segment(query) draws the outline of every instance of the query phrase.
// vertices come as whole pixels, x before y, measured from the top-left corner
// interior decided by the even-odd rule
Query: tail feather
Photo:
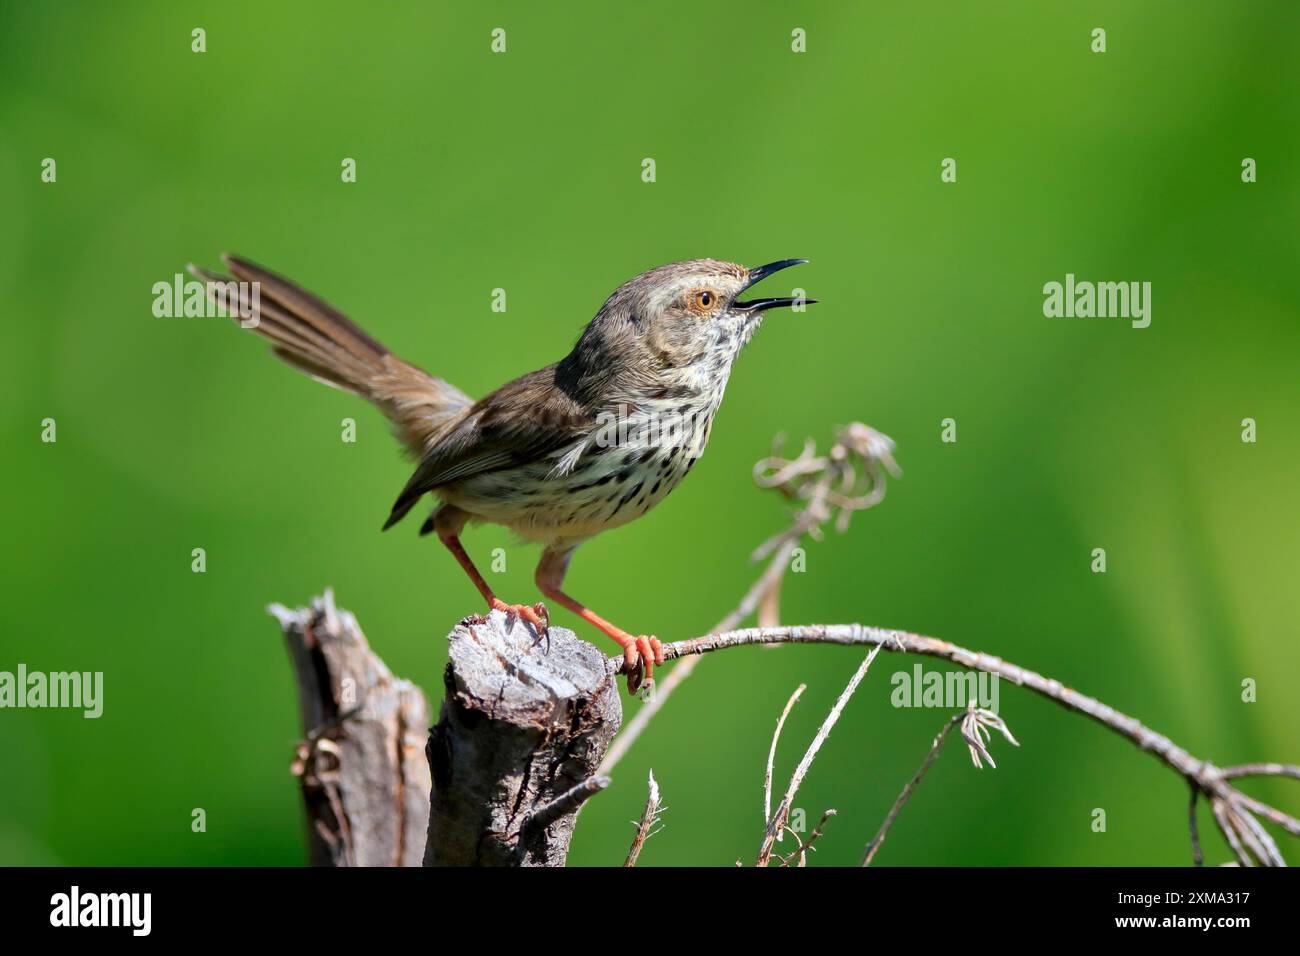
[[[383,355],[377,355],[367,349],[363,352],[350,351],[348,343],[330,337],[296,315],[284,310],[272,300],[263,299],[261,306],[258,331],[275,342],[285,354],[281,356],[297,366],[296,358],[306,359],[316,370],[325,369],[332,374],[325,379],[330,383],[368,399],[373,384],[384,372]],[[318,375],[319,371],[311,370],[309,374]]]
[[[319,332],[346,347],[348,351],[358,355],[368,352],[377,357],[387,354],[388,350],[343,314],[313,294],[302,289],[290,281],[251,262],[226,253],[222,260],[239,280],[259,283],[262,292],[300,321],[316,328]]]
[[[360,394],[352,384],[327,366],[317,363],[301,352],[279,345],[272,347],[272,353],[283,362],[323,384],[355,394]]]
[[[390,419],[400,440],[414,455],[423,456],[452,427],[462,411],[471,405],[471,399],[453,386],[396,357],[338,310],[286,279],[241,258],[227,255],[223,259],[237,280],[257,284],[259,304],[255,325],[245,316],[231,316],[272,343],[275,356],[321,382],[358,395],[372,402]],[[189,272],[208,283],[208,295],[217,298],[213,285],[231,282],[230,278],[190,265]]]

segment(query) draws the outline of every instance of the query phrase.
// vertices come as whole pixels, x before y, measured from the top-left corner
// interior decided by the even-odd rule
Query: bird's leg
[[[490,609],[505,611],[507,630],[511,630],[517,620],[522,619],[532,625],[539,641],[547,637],[549,618],[546,607],[540,602],[533,605],[514,605],[506,603],[497,597],[475,566],[458,538],[469,517],[467,513],[450,505],[442,505],[433,517],[434,528],[440,540],[455,557],[489,605]]]
[[[547,549],[543,554],[536,570],[535,580],[542,593],[579,616],[618,643],[623,650],[629,690],[634,693],[643,685],[649,687],[653,682],[653,666],[664,662],[661,642],[654,636],[634,636],[610,623],[562,591],[561,587],[572,552]]]

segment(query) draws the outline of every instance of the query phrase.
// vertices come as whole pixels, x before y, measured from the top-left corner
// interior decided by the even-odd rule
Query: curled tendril
[[[858,421],[837,429],[835,442],[826,454],[818,456],[813,439],[806,440],[801,452],[793,459],[782,456],[783,436],[775,438],[772,454],[756,463],[753,474],[758,487],[774,489],[788,499],[802,504],[791,527],[770,538],[754,551],[753,560],[761,560],[786,541],[808,534],[816,540],[822,540],[824,526],[833,521],[837,532],[846,531],[853,513],[877,505],[885,496],[887,475],[898,477],[902,474],[893,456],[894,441],[886,435]]]

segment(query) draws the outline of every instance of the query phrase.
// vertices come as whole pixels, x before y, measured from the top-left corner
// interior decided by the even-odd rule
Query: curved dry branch
[[[783,643],[810,643],[849,646],[872,646],[893,652],[918,654],[943,659],[967,668],[992,674],[1047,698],[1068,709],[1088,717],[1144,750],[1187,780],[1209,799],[1217,825],[1242,865],[1285,865],[1275,844],[1256,818],[1262,816],[1290,834],[1300,836],[1300,820],[1245,794],[1229,784],[1228,779],[1251,775],[1300,777],[1300,768],[1284,764],[1249,764],[1224,770],[1195,756],[1140,721],[1040,673],[993,656],[932,637],[902,631],[855,624],[792,626],[738,629],[663,645],[665,660],[684,658],[736,647]],[[624,666],[621,656],[607,660],[612,672]]]

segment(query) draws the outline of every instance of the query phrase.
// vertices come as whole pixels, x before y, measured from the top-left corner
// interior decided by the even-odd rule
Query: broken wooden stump
[[[329,590],[307,608],[270,607],[281,625],[295,673],[304,733],[292,767],[300,782],[307,819],[309,863],[322,866],[564,865],[579,806],[609,783],[597,770],[623,718],[615,669],[603,653],[568,630],[556,627],[539,643],[529,625],[518,621],[507,630],[504,612],[462,620],[449,635],[449,662],[444,672],[445,696],[437,725],[428,731],[428,708],[420,688],[396,677],[370,648],[353,614],[337,608]]]
[[[520,621],[507,631],[505,613],[496,610],[489,616],[464,619],[450,634],[450,659],[443,677],[446,691],[438,723],[430,733],[427,750],[433,785],[424,865],[563,866],[580,805],[609,782],[596,771],[622,721],[622,712],[616,676],[603,653],[568,630],[554,626],[539,644],[530,626]]]
[[[337,608],[329,589],[308,608],[290,610],[278,604],[267,609],[279,620],[295,672],[304,737],[297,750],[292,770],[300,782],[307,820],[308,860],[314,866],[419,866],[422,859],[428,817],[430,773],[422,752],[429,718],[424,693],[411,682],[396,678],[369,646],[353,614]]]

